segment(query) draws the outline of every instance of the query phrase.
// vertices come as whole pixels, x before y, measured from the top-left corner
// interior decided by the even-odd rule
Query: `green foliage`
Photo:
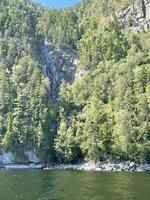
[[[77,162],[80,158],[80,150],[78,146],[77,137],[75,135],[75,128],[72,123],[68,128],[67,125],[67,120],[66,122],[63,118],[60,123],[60,127],[59,128],[57,137],[56,137],[54,145],[56,153],[57,158],[59,162],[69,163],[72,162]]]
[[[121,55],[114,59],[111,56],[109,60],[105,51],[104,58],[94,63],[92,68],[86,67],[91,65],[93,58],[85,60],[89,49],[92,44],[96,45],[96,43],[91,42],[88,48],[82,52],[85,57],[80,56],[80,62],[85,67],[84,72],[84,76],[78,80],[77,80],[70,86],[67,87],[71,97],[70,101],[76,106],[76,110],[72,110],[67,115],[75,116],[77,120],[76,122],[77,126],[74,134],[77,135],[78,140],[78,144],[86,160],[105,160],[111,158],[122,160],[131,160],[137,162],[144,162],[149,161],[150,146],[149,123],[149,113],[150,107],[149,100],[150,96],[149,83],[150,79],[149,68],[149,47],[143,39],[150,33],[136,34],[131,33],[128,39],[124,34],[124,37],[126,42],[122,50],[120,47],[119,37],[115,48],[119,48],[120,53],[126,49],[125,53],[117,54],[116,51],[109,51],[115,55]],[[90,41],[92,36],[86,34],[86,41]],[[95,51],[92,54],[97,53],[97,47],[95,47]],[[102,44],[105,45],[105,41],[103,40]],[[79,41],[83,44],[83,40]],[[114,31],[117,31],[116,26]],[[110,37],[106,37],[107,40]],[[99,43],[97,43],[97,44],[99,48]]]
[[[80,64],[82,68],[86,68],[90,69],[95,67],[96,66],[102,61],[106,60],[111,61],[109,60],[116,62],[125,57],[129,48],[129,44],[126,37],[122,32],[121,28],[117,22],[118,21],[111,21],[102,31],[101,26],[99,30],[90,31],[85,34],[82,38],[79,43],[79,52]]]
[[[76,12],[73,12],[75,11],[71,9],[67,9],[63,11],[59,10],[45,10],[44,12],[39,19],[39,21],[37,27],[39,34],[43,34],[46,38],[48,38],[58,46],[58,47],[63,48],[67,48],[71,47],[72,48],[76,48],[76,43],[77,41],[80,37],[80,33],[78,29],[78,16]]]
[[[50,9],[46,9],[27,0],[1,0],[0,3],[0,143],[2,150],[8,150],[13,152],[16,158],[16,162],[20,162],[24,163],[28,162],[25,152],[29,150],[36,152],[41,161],[45,162],[56,162],[75,163],[83,160],[90,161],[95,161],[112,159],[125,160],[130,160],[138,162],[150,162],[150,33],[132,33],[128,31],[126,27],[121,26],[114,15],[118,11],[132,2],[132,0],[111,0],[91,0],[83,1],[78,5],[74,7],[62,10]],[[78,73],[76,79],[71,85],[63,80],[59,90],[58,98],[54,103],[51,93],[51,87],[53,83],[50,76],[47,78],[43,73],[42,67],[43,63],[43,48],[45,39],[52,42],[54,46],[64,49],[68,52],[73,50],[77,56],[79,65],[76,70],[83,73],[81,77]]]

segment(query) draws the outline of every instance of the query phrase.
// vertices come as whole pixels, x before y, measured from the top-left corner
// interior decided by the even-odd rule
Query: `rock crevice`
[[[119,14],[117,14],[120,21],[121,22],[125,25],[127,25],[128,24],[131,30],[134,32],[148,31],[150,30],[150,0],[142,0],[139,2],[140,1],[135,1],[130,5],[120,11]]]
[[[56,101],[58,97],[59,87],[62,81],[63,80],[64,80],[69,83],[71,83],[74,81],[76,68],[76,53],[74,50],[60,49],[55,47],[52,43],[45,40],[45,43],[42,51],[43,63],[43,67],[42,65],[43,71],[43,73],[49,78],[50,84],[51,97],[53,101]]]

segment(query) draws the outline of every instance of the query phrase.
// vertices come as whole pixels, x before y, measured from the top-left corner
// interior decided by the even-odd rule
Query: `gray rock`
[[[53,101],[56,101],[58,96],[59,89],[60,83],[61,85],[62,80],[64,80],[69,83],[71,83],[73,82],[75,78],[76,68],[77,62],[78,64],[76,53],[74,50],[60,49],[56,48],[52,43],[46,40],[45,39],[45,44],[43,48],[42,55],[43,59],[43,63],[42,67],[43,69],[43,73],[48,77],[49,81],[49,88],[48,88],[51,92],[51,97]]]
[[[139,2],[137,1],[133,2],[133,3],[120,11],[118,15],[118,13],[115,14],[118,16],[120,22],[126,25],[129,24],[130,24],[130,30],[134,31],[135,32],[140,32],[144,30],[146,31],[150,30],[150,0],[143,0]]]

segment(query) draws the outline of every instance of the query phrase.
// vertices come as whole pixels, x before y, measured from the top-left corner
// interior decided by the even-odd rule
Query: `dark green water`
[[[150,173],[123,173],[119,172],[111,173],[89,172],[63,171],[53,171],[31,170],[0,170],[0,200],[150,200]]]

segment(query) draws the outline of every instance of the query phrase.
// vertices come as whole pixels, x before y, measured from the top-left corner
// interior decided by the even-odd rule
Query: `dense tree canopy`
[[[67,163],[85,161],[130,160],[137,162],[150,162],[150,32],[133,33],[119,23],[113,11],[131,3],[131,1],[124,0],[120,1],[114,0],[110,2],[105,0],[92,0],[83,1],[74,7],[62,10],[50,9],[46,9],[27,0],[1,0],[0,5],[0,138],[2,138],[2,148],[6,151],[12,151],[16,157],[16,162],[28,162],[25,153],[28,150],[36,151],[39,158],[44,162],[63,162]],[[43,60],[42,53],[45,38],[52,42],[56,47],[70,51],[73,49],[76,53],[78,60],[77,70],[83,71],[83,76],[77,77],[71,85],[63,80],[59,90],[58,99],[54,102],[51,96],[50,78],[43,73],[42,64]]]

